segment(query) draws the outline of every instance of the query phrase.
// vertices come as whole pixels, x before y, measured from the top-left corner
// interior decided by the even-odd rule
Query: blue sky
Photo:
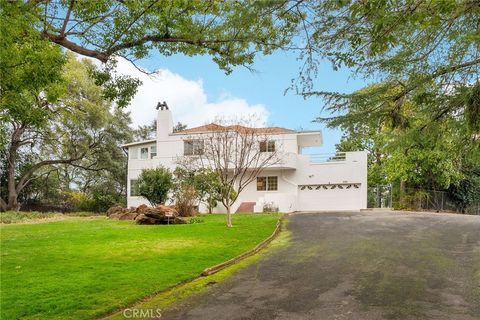
[[[290,87],[291,79],[297,76],[300,64],[297,60],[294,53],[277,52],[268,56],[258,56],[253,67],[257,72],[252,72],[243,67],[238,67],[229,75],[225,75],[209,57],[205,56],[188,57],[181,55],[167,56],[153,55],[147,59],[137,62],[138,65],[149,70],[167,70],[187,80],[200,81],[209,102],[220,100],[226,95],[243,99],[250,105],[262,105],[268,112],[267,124],[295,129],[320,129],[324,136],[324,146],[317,152],[333,152],[341,136],[341,131],[326,129],[323,124],[313,123],[313,119],[321,114],[322,100],[318,98],[311,98],[305,99],[291,91],[284,93],[286,88]],[[324,63],[321,67],[315,86],[317,90],[351,92],[366,85],[366,81],[362,79],[354,79],[349,70],[334,71],[328,63]],[[175,106],[170,105],[175,116]],[[162,90],[161,83],[158,90]],[[175,94],[181,94],[181,90]],[[322,116],[328,116],[324,112]],[[140,112],[136,110],[131,113]]]

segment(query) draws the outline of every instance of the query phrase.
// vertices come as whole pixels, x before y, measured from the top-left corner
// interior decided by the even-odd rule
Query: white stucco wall
[[[311,145],[319,145],[321,141],[321,134],[317,132],[311,133],[292,133],[271,135],[272,140],[276,140],[276,146],[284,155],[285,160],[283,164],[279,164],[265,170],[260,176],[278,176],[278,191],[256,191],[256,179],[245,188],[231,209],[234,213],[242,202],[256,202],[255,211],[262,211],[264,203],[273,203],[283,212],[291,212],[301,210],[356,210],[366,208],[367,204],[367,152],[355,152],[347,153],[344,161],[317,163],[312,162],[309,155],[298,154],[300,148]],[[159,111],[156,141],[150,141],[138,144],[131,144],[125,146],[129,153],[128,169],[127,200],[128,206],[136,206],[149,203],[143,197],[130,197],[131,191],[130,181],[137,178],[143,169],[163,166],[173,170],[179,157],[183,157],[184,139],[191,139],[193,135],[170,134],[172,121],[171,111]],[[300,190],[299,186],[304,185],[335,184],[343,184],[353,183],[360,188],[340,189]],[[157,144],[157,155],[152,159],[140,159],[139,148]],[[214,212],[225,212],[225,208],[220,204]],[[138,159],[131,159],[131,153],[138,152]],[[204,206],[200,206],[200,210],[205,210]]]

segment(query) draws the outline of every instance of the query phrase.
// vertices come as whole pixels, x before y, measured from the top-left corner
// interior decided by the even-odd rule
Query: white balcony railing
[[[338,152],[336,153],[332,153],[312,154],[310,156],[310,162],[313,163],[318,163],[339,162],[345,162],[346,160],[346,152]]]

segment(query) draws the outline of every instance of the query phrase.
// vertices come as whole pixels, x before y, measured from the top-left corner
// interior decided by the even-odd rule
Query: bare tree
[[[221,203],[226,207],[226,223],[228,227],[232,227],[231,218],[231,208],[247,185],[254,181],[261,172],[266,168],[281,162],[280,147],[268,148],[268,141],[272,141],[269,128],[256,128],[250,125],[255,121],[251,118],[233,121],[217,120],[215,124],[206,125],[206,132],[190,136],[187,140],[188,148],[187,156],[180,158],[177,163],[189,169],[196,169],[203,168],[215,170],[218,174],[221,186]]]

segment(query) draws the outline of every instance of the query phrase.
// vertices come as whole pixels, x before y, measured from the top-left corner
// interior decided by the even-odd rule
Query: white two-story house
[[[358,210],[367,208],[367,153],[363,151],[329,154],[303,154],[304,149],[310,147],[319,147],[323,144],[321,131],[297,131],[276,127],[263,129],[268,133],[268,143],[258,146],[268,152],[268,148],[281,148],[282,161],[263,170],[241,193],[232,207],[230,212],[262,212],[265,204],[273,205],[283,212],[339,210]],[[196,152],[195,145],[192,141],[192,136],[199,136],[194,141],[201,141],[201,136],[215,129],[216,125],[206,125],[173,133],[173,121],[171,111],[166,107],[158,110],[156,139],[130,143],[123,146],[128,154],[128,169],[127,206],[136,206],[149,203],[147,200],[137,194],[135,186],[136,180],[143,169],[163,166],[173,170],[177,165],[179,157],[188,157]],[[214,212],[225,212],[223,205],[219,204]],[[206,211],[201,205],[199,211]]]

